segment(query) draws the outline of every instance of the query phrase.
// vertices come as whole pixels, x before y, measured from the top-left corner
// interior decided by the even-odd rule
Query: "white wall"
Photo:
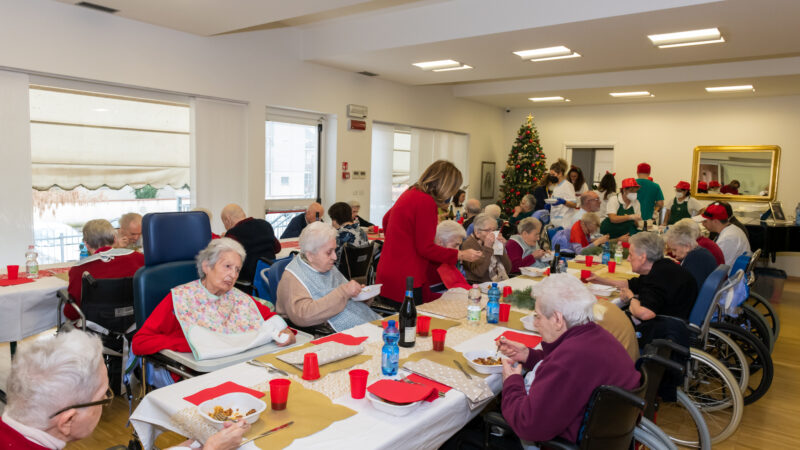
[[[646,160],[653,168],[652,177],[661,185],[667,201],[671,201],[674,192],[672,187],[680,180],[691,181],[691,166],[694,146],[703,145],[778,145],[782,148],[777,195],[788,215],[793,215],[795,207],[800,199],[800,177],[797,173],[800,163],[800,96],[775,97],[663,103],[589,106],[579,107],[575,106],[515,109],[504,120],[504,142],[510,149],[516,131],[527,115],[532,112],[549,163],[561,156],[565,143],[586,142],[614,142],[616,172],[618,183],[622,178],[634,177],[637,164]],[[800,276],[800,265],[791,263],[789,258],[782,258],[779,265],[793,276]],[[755,207],[766,210],[766,204],[739,204],[738,207]]]
[[[355,196],[366,210],[369,204],[369,179],[343,181],[337,168],[342,161],[349,161],[351,170],[370,170],[371,121],[376,120],[466,133],[470,135],[470,179],[479,179],[480,160],[505,160],[505,150],[502,146],[502,113],[500,109],[452,97],[449,87],[410,87],[300,61],[300,37],[294,30],[271,30],[206,38],[166,29],[49,0],[0,1],[0,41],[9,44],[0,46],[0,66],[135,86],[238,100],[249,102],[247,110],[247,155],[233,155],[227,152],[196,154],[196,163],[212,167],[243,156],[247,164],[238,172],[221,172],[214,175],[214,183],[240,183],[244,178],[247,188],[243,198],[216,199],[198,196],[198,205],[210,208],[216,217],[226,202],[239,202],[251,215],[260,216],[264,209],[264,119],[266,106],[287,107],[323,113],[338,120],[328,121],[337,127],[336,138],[336,168],[328,167],[323,176],[323,186],[335,186],[335,193],[325,192],[325,199],[348,200]],[[349,102],[369,106],[368,131],[350,131],[345,109]],[[201,172],[197,184],[208,182]]]

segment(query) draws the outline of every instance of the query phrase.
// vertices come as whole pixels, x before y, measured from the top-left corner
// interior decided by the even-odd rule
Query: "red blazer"
[[[580,220],[573,224],[570,234],[570,243],[579,243],[583,247],[588,247],[590,243],[587,236],[583,231]]]
[[[437,282],[436,269],[442,263],[456,265],[458,258],[458,250],[435,245],[434,240],[438,219],[438,208],[433,197],[414,188],[408,188],[383,218],[383,227],[385,231],[385,240],[377,270],[377,283],[382,284],[381,295],[397,302],[402,302],[405,291],[405,281],[407,276],[414,276],[414,288],[423,287],[423,300],[431,298],[428,287]]]
[[[146,320],[141,329],[137,331],[132,340],[132,350],[135,355],[146,355],[153,354],[165,349],[169,349],[179,352],[191,352],[191,349],[185,337],[179,322],[174,313],[172,296],[171,291],[157,306]],[[275,315],[269,308],[254,300],[253,300],[265,321]]]
[[[0,418],[0,449],[27,450],[47,450],[47,447],[42,446],[31,441],[1,420]]]
[[[120,278],[133,276],[138,269],[144,265],[144,258],[142,253],[134,251],[133,253],[126,255],[113,257],[115,258],[108,262],[97,260],[74,266],[69,270],[69,279],[68,292],[71,298],[74,299],[77,305],[81,306],[82,274],[87,271],[96,279]],[[66,304],[64,308],[64,313],[67,318],[71,320],[76,320],[80,317],[77,312],[70,304]],[[101,247],[96,253],[109,250],[112,247]]]

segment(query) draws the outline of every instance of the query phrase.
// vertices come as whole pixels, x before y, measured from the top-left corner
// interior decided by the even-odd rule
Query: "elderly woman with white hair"
[[[153,311],[132,340],[132,351],[138,355],[148,355],[167,349],[182,352],[192,352],[197,360],[231,355],[274,340],[280,345],[287,345],[294,342],[295,338],[283,319],[268,308],[234,287],[246,255],[242,245],[230,238],[213,239],[196,257],[199,279],[173,288]]]
[[[718,265],[716,260],[709,250],[698,245],[697,239],[700,235],[700,229],[698,224],[690,218],[685,218],[670,226],[665,237],[666,243],[673,257],[680,262],[683,267],[691,273],[697,283],[698,291],[699,292],[706,278],[715,270]]]
[[[514,211],[511,217],[508,218],[509,225],[513,226],[517,225],[520,221],[533,215],[536,204],[536,198],[531,194],[526,194],[521,200],[519,205],[514,208]]]
[[[20,450],[63,449],[67,442],[79,440],[90,436],[99,422],[104,406],[111,404],[114,397],[110,387],[102,352],[102,345],[99,338],[79,331],[72,331],[47,339],[41,339],[22,344],[15,356],[7,383],[8,402],[0,422],[0,448]],[[250,427],[244,420],[235,423],[227,423],[224,429],[207,439],[203,449],[237,449],[244,434]],[[194,441],[190,440],[173,449],[188,449]]]
[[[557,437],[576,442],[587,405],[594,389],[601,385],[612,385],[630,390],[639,386],[640,376],[626,350],[614,336],[593,321],[596,299],[578,279],[568,274],[554,274],[532,287],[535,301],[534,325],[542,337],[542,350],[535,350],[517,342],[501,339],[498,344],[499,349],[508,359],[503,360],[502,414],[527,449],[528,441],[545,441]],[[523,379],[523,369],[529,372]]]
[[[473,233],[467,237],[462,246],[462,250],[476,250],[481,252],[481,257],[475,261],[464,261],[463,265],[468,283],[480,283],[490,281],[502,281],[508,279],[512,268],[511,262],[505,248],[505,239],[497,232],[497,222],[494,217],[486,213],[477,216],[473,222],[474,228]]]
[[[520,221],[517,227],[518,234],[512,235],[508,240],[505,246],[512,266],[511,273],[519,273],[521,267],[527,267],[536,264],[546,253],[538,244],[542,228],[542,224],[537,218],[529,217]]]
[[[435,296],[443,292],[447,289],[458,287],[466,288],[470,287],[466,280],[461,262],[457,262],[455,265],[448,263],[441,263],[436,269],[442,283],[433,282],[430,289]],[[459,249],[466,236],[466,232],[461,224],[453,220],[447,220],[440,222],[437,226],[434,240],[435,244],[446,248]]]
[[[278,285],[276,311],[297,326],[306,327],[327,324],[334,333],[380,318],[363,302],[350,300],[359,294],[363,286],[355,280],[348,281],[335,266],[336,257],[336,230],[328,224],[321,222],[316,222],[307,226],[302,232],[299,239],[300,254],[288,264]]]
[[[562,250],[568,249],[572,251],[576,254],[580,254],[584,250],[599,247],[609,241],[609,235],[597,235],[600,228],[601,219],[598,214],[591,212],[586,212],[572,227],[560,230],[554,235],[552,242],[553,248],[558,243]]]
[[[360,203],[356,200],[351,200],[347,203],[350,205],[352,212],[352,222],[362,227],[371,227],[375,225],[365,219],[359,216],[360,207]]]

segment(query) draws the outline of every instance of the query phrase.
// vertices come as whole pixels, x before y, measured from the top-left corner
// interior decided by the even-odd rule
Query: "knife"
[[[253,441],[267,436],[280,430],[288,427],[294,423],[294,421],[291,421],[270,430],[262,434],[258,435],[243,442],[239,445],[242,446]]]
[[[457,368],[461,370],[464,375],[469,379],[472,380],[472,376],[468,373],[458,361],[454,359],[453,361],[457,367]]]
[[[284,376],[289,376],[289,374],[282,370],[277,368],[270,364],[257,360],[251,360],[246,363],[255,366],[264,368],[270,371],[278,373]]]

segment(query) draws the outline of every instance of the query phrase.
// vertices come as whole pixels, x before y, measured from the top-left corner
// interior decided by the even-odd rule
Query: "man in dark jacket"
[[[324,209],[320,203],[315,202],[308,206],[308,208],[304,212],[297,215],[290,221],[287,227],[280,237],[281,239],[296,238],[300,236],[300,234],[307,224],[311,223],[320,219],[324,213]]]
[[[238,279],[242,281],[253,282],[258,259],[262,257],[273,260],[281,248],[280,242],[276,239],[272,226],[266,220],[248,217],[240,206],[236,204],[229,204],[222,209],[221,219],[226,229],[225,236],[236,240],[245,248],[246,254]]]

